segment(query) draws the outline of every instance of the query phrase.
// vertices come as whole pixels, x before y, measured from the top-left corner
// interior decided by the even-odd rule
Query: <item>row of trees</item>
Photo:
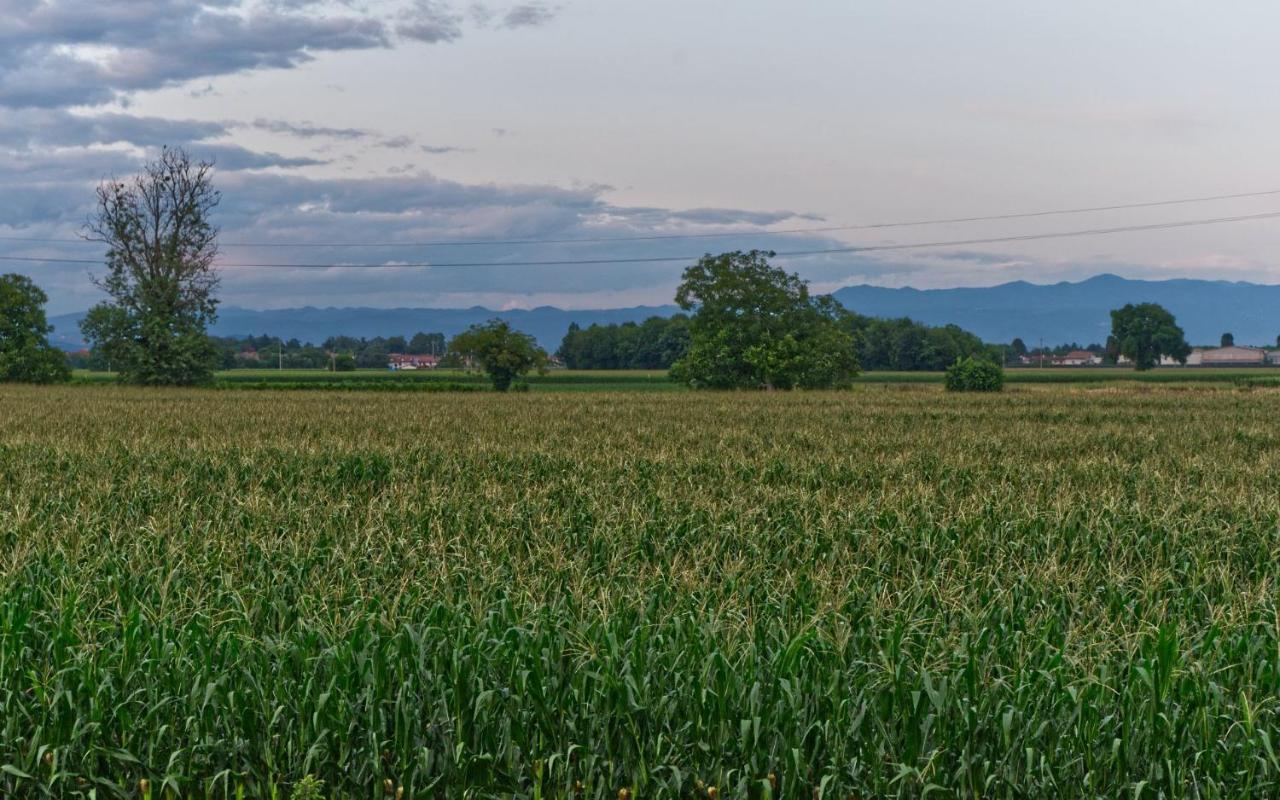
[[[351,368],[381,368],[387,365],[391,353],[444,356],[448,349],[444,333],[418,333],[408,338],[401,336],[362,338],[347,336],[332,336],[318,346],[309,342],[304,343],[295,338],[287,340],[272,336],[226,337],[217,339],[221,350],[221,369],[283,366],[285,368],[317,369],[334,367],[335,359],[340,359]]]
[[[984,344],[979,337],[952,324],[934,327],[905,318],[893,319],[881,319],[851,314],[853,330],[857,337],[859,358],[863,368],[869,370],[926,371],[942,371],[963,358],[976,357],[1000,363],[1003,359],[1001,346]]]
[[[569,369],[667,369],[686,354],[690,341],[689,316],[677,314],[668,318],[653,316],[641,323],[629,322],[618,324],[593,324],[585,329],[572,322],[556,353]]]
[[[933,327],[908,319],[881,319],[849,313],[841,318],[855,338],[857,355],[861,368],[873,370],[943,370],[960,359],[975,356],[999,361],[1003,347],[984,344],[977,336],[954,325]],[[690,318],[683,313],[667,318],[653,316],[642,323],[594,324],[585,328],[572,324],[556,352],[570,369],[667,369],[687,355],[691,340]]]

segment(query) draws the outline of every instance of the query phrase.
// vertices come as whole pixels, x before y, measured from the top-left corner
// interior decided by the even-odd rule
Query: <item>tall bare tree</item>
[[[87,226],[87,238],[107,245],[106,274],[94,281],[110,298],[93,308],[81,325],[84,335],[127,381],[146,384],[191,385],[209,380],[217,363],[217,351],[206,330],[216,318],[218,276],[212,267],[216,258],[218,229],[211,223],[211,213],[220,202],[220,193],[212,186],[210,162],[193,162],[184,149],[165,149],[157,160],[146,165],[141,173],[127,182],[111,178],[97,188],[98,210]]]

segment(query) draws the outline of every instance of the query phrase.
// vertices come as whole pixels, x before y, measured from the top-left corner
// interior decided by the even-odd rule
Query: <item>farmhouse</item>
[[[1266,351],[1259,348],[1234,346],[1204,350],[1201,354],[1200,364],[1207,366],[1237,366],[1264,365],[1266,361]]]
[[[1073,350],[1054,362],[1066,366],[1080,366],[1101,364],[1102,359],[1101,356],[1084,350]]]
[[[433,369],[438,365],[439,357],[432,355],[408,354],[389,354],[388,368],[394,370],[406,370]]]

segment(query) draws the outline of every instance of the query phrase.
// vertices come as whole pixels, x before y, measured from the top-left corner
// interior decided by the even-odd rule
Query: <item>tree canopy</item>
[[[1002,360],[1001,348],[984,344],[979,337],[953,324],[942,326],[929,326],[907,318],[883,319],[851,314],[850,319],[857,342],[857,349],[860,368],[868,370],[914,371],[918,370],[937,371],[945,370],[959,359],[973,356],[998,361]]]
[[[168,149],[129,183],[112,178],[99,186],[97,215],[88,224],[89,238],[107,245],[106,275],[95,281],[110,299],[92,308],[80,327],[95,349],[126,381],[147,384],[195,384],[208,381],[219,362],[218,349],[205,330],[216,318],[217,299],[213,296],[219,280],[212,267],[217,254],[217,230],[209,217],[221,198],[211,183],[211,163],[193,163],[184,151]]]
[[[827,388],[847,386],[858,373],[859,366],[848,314],[831,296],[811,297],[805,280],[769,264],[772,252],[753,250],[705,256],[685,271],[675,299],[680,308],[691,313],[689,351],[671,367],[673,378],[708,388]]]
[[[1152,303],[1128,304],[1121,308],[1111,311],[1112,323],[1112,338],[1108,343],[1118,354],[1131,359],[1138,370],[1147,370],[1157,365],[1162,357],[1168,356],[1184,364],[1191,351],[1183,332],[1170,312],[1158,304]]]
[[[557,352],[569,369],[667,369],[687,352],[689,344],[689,318],[681,313],[668,318],[653,316],[641,323],[629,322],[618,324],[593,324],[586,328],[571,324]]]
[[[449,351],[478,364],[489,376],[495,389],[499,391],[507,391],[516,377],[527,374],[530,370],[544,368],[547,361],[547,353],[538,346],[532,336],[513,329],[506,321],[494,319],[486,323],[473,325],[466,331],[455,336],[449,344]]]
[[[50,345],[47,337],[52,330],[47,321],[44,307],[48,296],[27,277],[19,274],[0,275],[0,381],[36,383],[48,383],[66,381],[70,375],[66,360],[62,352]]]

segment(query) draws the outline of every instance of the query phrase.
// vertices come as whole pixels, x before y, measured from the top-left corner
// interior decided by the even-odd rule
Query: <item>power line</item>
[[[841,232],[1020,219],[1189,204],[1280,195],[1278,190],[1237,193],[1145,202],[979,216],[944,218],[848,225],[744,231],[539,239],[476,239],[400,242],[304,242],[294,243],[272,242],[223,242],[218,246],[230,248],[358,248],[391,247],[401,248],[430,247],[512,246],[643,241],[706,239]],[[97,243],[89,239],[0,236],[0,241],[59,244]]]
[[[821,255],[862,253],[1017,242],[1160,230],[1268,219],[1280,218],[1279,212],[1123,226],[1031,234],[898,244],[858,246],[775,252],[778,257],[799,257]],[[329,263],[238,263],[217,265],[219,269],[247,268],[258,269],[362,269],[524,267],[694,262],[700,255],[617,258],[568,259],[492,262],[438,262],[351,264]],[[1,261],[101,265],[101,259],[82,259],[0,256]]]

